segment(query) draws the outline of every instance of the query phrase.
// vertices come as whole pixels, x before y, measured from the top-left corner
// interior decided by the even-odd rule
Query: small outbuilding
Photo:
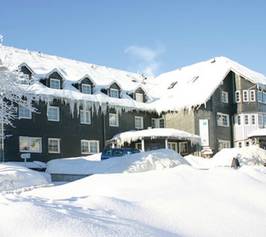
[[[118,134],[108,141],[106,145],[113,147],[132,147],[144,151],[154,150],[159,149],[166,148],[174,150],[182,155],[187,155],[192,153],[199,152],[201,147],[200,146],[201,140],[199,136],[183,131],[175,129],[169,128],[155,128],[153,129],[149,129],[133,131],[129,131]]]

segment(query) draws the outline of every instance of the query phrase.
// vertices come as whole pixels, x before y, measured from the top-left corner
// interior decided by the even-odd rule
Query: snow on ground
[[[225,166],[230,167],[232,162],[233,157],[234,158],[238,158],[240,165],[262,165],[266,164],[266,150],[263,149],[256,146],[248,146],[250,147],[236,148],[231,148],[223,149],[215,155],[212,159],[213,166]]]
[[[173,168],[139,173],[101,174],[91,176],[68,184],[37,189],[19,194],[7,194],[0,196],[0,212],[5,214],[0,216],[0,237],[30,237],[34,236],[43,237],[73,237],[77,236],[81,237],[130,236],[158,236],[162,237],[187,236],[222,237],[226,236],[241,237],[264,237],[266,232],[266,204],[265,200],[266,192],[266,171],[264,167],[256,168],[248,166],[236,170],[222,167],[208,170],[199,170],[187,165],[180,165]]]
[[[98,161],[100,154],[94,155],[93,159],[97,161],[91,160],[91,156],[85,157],[71,158],[52,160],[47,163],[47,172],[57,174],[78,174],[82,175],[93,174],[105,173],[138,172],[144,172],[149,170],[153,170],[170,168],[174,167],[178,165],[187,163],[181,156],[172,150],[161,149],[152,151],[133,154],[120,157],[111,158],[106,160]]]
[[[9,191],[27,187],[37,186],[44,185],[49,183],[49,176],[36,171],[31,170],[25,167],[16,165],[8,164],[0,164],[0,192],[3,191]]]

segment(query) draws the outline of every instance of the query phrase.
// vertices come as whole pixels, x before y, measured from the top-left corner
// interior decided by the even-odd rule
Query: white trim
[[[109,113],[109,126],[112,127],[118,127],[119,125],[119,117],[117,113]],[[111,116],[110,115],[114,116],[115,120],[115,123],[112,124],[111,121]]]
[[[177,152],[178,152],[178,147],[177,142],[170,142],[168,141],[167,143],[168,149],[171,149]],[[174,146],[174,149],[172,149],[172,146]]]
[[[236,90],[235,93],[235,101],[236,103],[240,103],[241,101],[241,91],[240,90]]]
[[[82,83],[81,84],[81,92],[85,94],[92,94],[92,86],[90,84]],[[88,89],[89,87],[89,93],[85,92],[83,88],[87,88]]]
[[[18,108],[18,119],[32,119],[32,114],[31,110],[24,106],[19,105]],[[29,111],[30,114],[29,117],[24,116],[20,114],[21,109],[25,109]]]
[[[242,94],[243,93],[243,102],[248,102],[249,101],[249,90],[243,90]],[[247,97],[245,98],[245,97]],[[246,96],[245,96],[246,95]]]
[[[59,108],[60,107],[56,106],[47,105],[47,117],[48,121],[54,121],[59,122],[60,121],[60,117]],[[50,108],[56,109],[57,111],[57,118],[59,119],[50,119],[52,118],[49,119],[48,113]]]
[[[48,138],[48,153],[53,154],[60,154],[61,152],[61,139],[59,138]],[[49,148],[49,142],[53,140],[54,141],[55,141],[59,142],[57,143],[58,147],[57,145],[58,151],[50,151]]]
[[[255,102],[256,100],[256,91],[254,90],[250,90],[250,94],[249,97],[251,102]],[[253,100],[252,97],[252,93],[253,95]]]
[[[99,153],[99,141],[97,140],[88,140],[82,139],[80,145],[81,150],[81,154],[92,154]],[[91,149],[91,143],[94,143],[95,141],[97,146],[97,150],[96,152],[92,152]],[[88,151],[82,151],[82,143],[87,143],[88,149]]]
[[[138,129],[143,129],[144,128],[143,117],[141,116],[135,116],[135,128]],[[140,125],[138,128],[136,121],[136,119],[140,119]]]
[[[217,122],[217,126],[225,127],[229,127],[230,126],[229,115],[227,114],[222,113],[218,112],[217,113],[217,119],[216,117]],[[226,121],[226,124],[224,124],[224,121]]]
[[[231,148],[231,144],[230,140],[228,140],[218,139],[218,150],[220,150],[226,148]]]
[[[35,137],[23,136],[19,136],[19,150],[20,152],[33,153],[42,153],[42,138],[40,137]],[[33,139],[39,139],[40,141],[40,149],[39,151],[35,151],[28,149],[30,150],[22,150],[21,147],[21,139],[24,139],[22,138],[27,139],[27,143],[29,144],[27,144],[29,147],[30,149],[30,144],[31,146],[30,141]]]
[[[54,78],[49,78],[50,82],[49,83],[49,87],[52,89],[61,89],[61,83],[60,79]],[[51,87],[52,82],[56,82],[59,83],[59,88]]]
[[[142,93],[135,92],[135,99],[138,103],[139,102],[143,103],[144,101],[144,94]],[[139,97],[140,96],[142,97]]]
[[[110,88],[109,91],[109,96],[113,98],[119,98],[119,89],[114,88]],[[112,96],[112,92],[115,92],[117,96]]]
[[[90,125],[91,123],[91,110],[85,110],[81,109],[80,112],[80,124],[85,124]],[[88,121],[89,120],[87,123],[86,119],[86,113],[88,113],[89,114],[88,119],[89,117]],[[82,119],[82,113],[84,117],[85,115],[83,122]]]

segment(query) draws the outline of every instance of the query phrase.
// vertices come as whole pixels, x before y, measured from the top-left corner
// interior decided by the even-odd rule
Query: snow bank
[[[207,169],[211,167],[212,159],[207,159],[202,157],[191,155],[187,155],[189,156],[185,156],[184,159],[192,166],[199,169]]]
[[[109,159],[100,161],[93,161],[86,157],[72,158],[60,159],[49,161],[47,164],[47,172],[52,174],[77,174],[84,175],[106,173],[138,172],[142,172],[151,170],[155,170],[171,168],[181,164],[188,164],[181,156],[172,150],[161,149],[147,152],[143,152]]]
[[[24,167],[15,165],[0,164],[0,191],[8,191],[22,188],[26,187],[37,186],[41,185],[48,184],[49,180],[48,176],[39,172],[34,171]]]
[[[0,215],[0,236],[7,237],[56,237],[60,236],[69,237],[105,237],[109,236],[124,237],[148,237],[152,236],[169,237],[187,236],[192,237],[202,236],[207,237],[248,237],[252,236],[265,237],[266,229],[266,204],[265,200],[266,192],[265,167],[259,168],[250,166],[245,169],[241,168],[237,170],[224,168],[205,170],[198,170],[186,165],[181,165],[171,169],[129,174],[128,173],[95,175],[63,185],[45,188],[37,189],[17,195],[9,195],[7,200],[1,200],[0,211],[6,215]]]
[[[236,148],[231,148],[223,149],[215,155],[212,159],[212,165],[215,166],[221,166],[230,167],[232,162],[232,159],[237,157],[239,159],[240,165],[264,165],[266,162],[266,150],[260,148],[256,146],[248,146],[250,147]]]

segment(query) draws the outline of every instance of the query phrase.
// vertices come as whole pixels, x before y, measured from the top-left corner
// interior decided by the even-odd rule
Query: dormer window
[[[135,93],[135,97],[137,102],[144,102],[144,94],[142,93]]]
[[[92,94],[92,86],[89,84],[81,84],[81,92],[87,94]]]
[[[50,88],[55,89],[61,89],[60,80],[59,79],[51,78],[50,79]]]
[[[119,98],[119,90],[118,89],[110,88],[110,97]]]

